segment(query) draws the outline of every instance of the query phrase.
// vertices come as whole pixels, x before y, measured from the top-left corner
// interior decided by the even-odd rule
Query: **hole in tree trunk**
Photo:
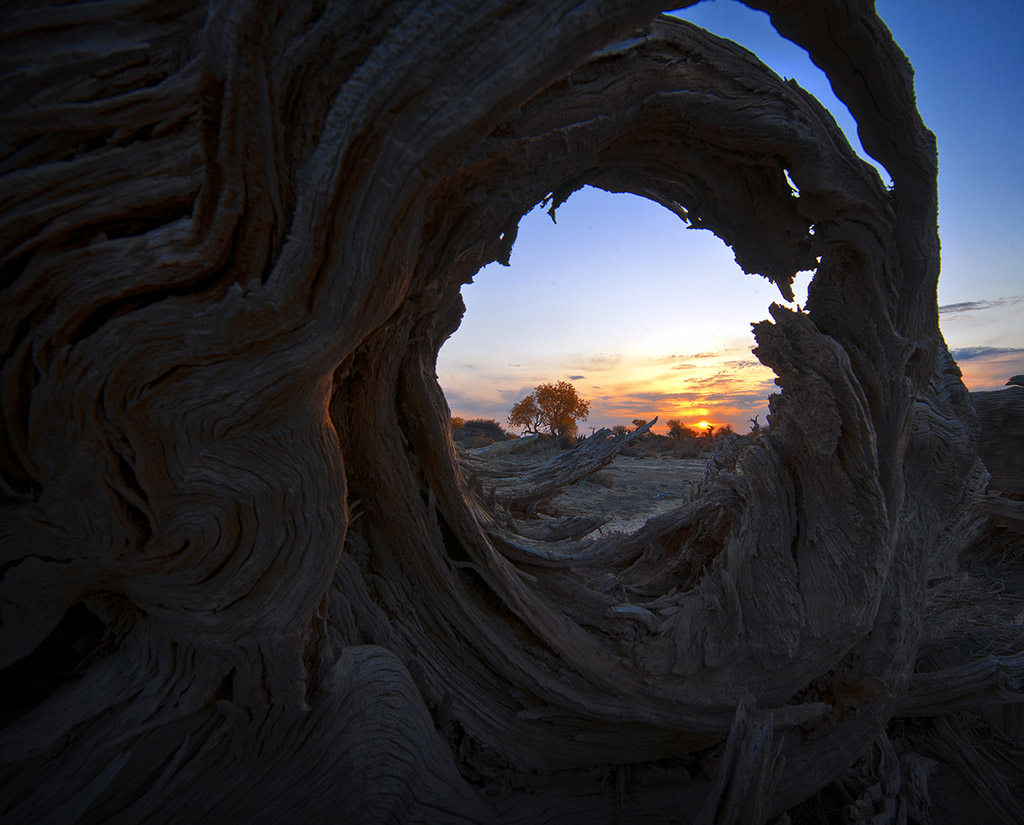
[[[51,633],[32,653],[4,669],[0,675],[0,716],[5,724],[20,716],[24,711],[40,702],[60,687],[74,679],[83,664],[87,663],[103,643],[107,630],[102,620],[86,607],[84,603],[79,602],[69,609]]]
[[[774,373],[751,354],[754,343],[749,322],[765,319],[769,302],[782,299],[774,286],[758,276],[744,274],[736,264],[731,249],[710,232],[693,232],[685,220],[647,198],[584,186],[556,210],[557,226],[542,203],[522,218],[508,268],[492,262],[461,290],[467,309],[461,326],[440,351],[437,372],[453,415],[469,423],[454,432],[461,446],[480,447],[503,436],[497,428],[483,426],[489,419],[508,431],[510,408],[542,382],[568,380],[591,405],[588,419],[579,421],[579,433],[660,417],[656,432],[666,433],[668,420],[676,419],[694,429],[703,421],[746,433],[755,417],[765,424],[768,395],[777,390]],[[794,282],[795,304],[804,304],[811,272],[800,272]]]

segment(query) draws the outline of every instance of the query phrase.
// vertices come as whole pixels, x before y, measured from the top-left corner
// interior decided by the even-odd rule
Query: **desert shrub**
[[[648,433],[645,439],[650,445],[654,446],[659,453],[667,455],[671,454],[673,446],[673,440],[667,436],[659,434],[654,434]]]
[[[640,458],[649,458],[658,456],[658,450],[656,444],[646,440],[641,439],[631,443],[622,449],[620,454],[627,457]]]
[[[464,446],[470,449],[474,449],[488,446],[496,442],[495,440],[485,435],[478,435],[464,442]]]
[[[453,437],[460,446],[471,448],[469,442],[480,437],[485,437],[490,439],[489,443],[507,440],[508,434],[497,421],[483,418],[467,420],[460,428],[454,430]]]
[[[692,438],[686,439],[671,439],[672,443],[671,445],[672,453],[675,458],[696,458],[701,454],[702,445],[699,439]]]
[[[667,422],[669,438],[678,439],[692,439],[698,437],[697,431],[687,426],[677,419],[669,419]]]

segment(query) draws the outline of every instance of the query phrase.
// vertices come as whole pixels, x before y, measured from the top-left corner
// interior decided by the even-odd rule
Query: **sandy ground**
[[[605,514],[612,517],[610,522],[600,529],[600,533],[635,531],[651,517],[664,512],[691,498],[704,476],[706,461],[702,459],[652,458],[632,458],[620,456],[602,470],[579,483],[569,487],[540,510],[542,514],[555,516]]]

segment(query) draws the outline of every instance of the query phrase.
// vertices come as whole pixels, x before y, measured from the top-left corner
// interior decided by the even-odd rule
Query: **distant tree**
[[[569,381],[560,381],[556,383],[548,383],[537,386],[535,393],[538,406],[544,414],[546,423],[552,435],[567,436],[575,435],[578,429],[578,421],[589,418],[590,402],[579,396],[574,386]]]
[[[641,428],[647,424],[647,420],[638,418],[637,419],[633,419],[631,423],[634,425],[634,429],[637,430]]]
[[[617,437],[622,437],[628,434],[629,430],[628,426],[622,425],[614,425],[611,429],[612,433]]]
[[[675,439],[681,440],[686,439],[697,438],[698,434],[695,430],[687,426],[677,419],[670,419],[667,421],[668,431],[668,436]]]
[[[528,433],[539,433],[539,428],[544,422],[544,416],[537,404],[535,393],[527,396],[514,405],[507,419],[509,425],[515,427],[522,427]]]
[[[733,435],[734,433],[732,426],[729,424],[725,424],[718,428],[713,437],[718,438]]]
[[[568,380],[538,385],[533,393],[520,401],[514,406],[508,418],[509,425],[524,427],[527,432],[538,432],[541,426],[546,427],[552,436],[572,436],[576,434],[579,420],[584,420],[589,416],[590,402],[579,396],[574,386]]]
[[[456,416],[451,416],[451,426],[453,431],[464,427],[466,422],[464,418]]]

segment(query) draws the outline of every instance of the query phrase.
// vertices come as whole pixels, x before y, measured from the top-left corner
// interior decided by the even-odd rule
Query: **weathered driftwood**
[[[1024,652],[1008,656],[986,656],[956,667],[935,671],[914,674],[898,704],[898,716],[940,716],[966,708],[989,704],[1024,703]]]
[[[991,520],[1019,534],[1024,534],[1024,501],[1016,500],[994,495],[986,495],[981,501],[981,509]]]
[[[468,473],[479,480],[482,495],[507,508],[520,507],[529,515],[537,503],[554,496],[564,487],[582,480],[613,461],[622,449],[649,432],[659,418],[655,418],[622,437],[615,437],[609,429],[601,428],[571,451],[562,452],[535,468],[524,472],[519,464],[505,465],[507,474],[495,469],[502,466],[490,461],[481,461],[471,454],[461,454],[460,462]]]
[[[1006,753],[993,750],[991,746],[978,746],[967,732],[965,720],[956,716],[943,717],[936,720],[929,733],[927,750],[931,754],[956,767],[961,775],[991,809],[992,813],[1008,823],[1024,821],[1024,806],[1019,799],[1020,785],[1019,778],[1020,768],[1013,763],[1018,762]]]
[[[7,822],[594,822],[761,818],[784,811],[863,765],[865,793],[893,773],[885,728],[912,686],[932,571],[956,563],[978,504],[974,411],[937,327],[936,144],[915,110],[911,68],[867,0],[750,0],[820,65],[857,120],[863,145],[892,175],[891,191],[851,150],[830,116],[796,84],[779,79],[743,49],[682,23],[652,18],[661,6],[637,0],[390,2],[128,2],[8,6],[0,25],[2,381],[2,598],[5,731],[0,738],[0,816]],[[465,483],[449,433],[449,412],[433,374],[438,351],[461,317],[460,287],[486,262],[508,258],[520,217],[548,196],[554,207],[583,184],[647,196],[730,243],[742,268],[768,278],[789,298],[795,271],[815,269],[805,312],[774,305],[756,329],[758,357],[778,375],[769,428],[733,468],[721,468],[696,505],[574,565],[522,536],[496,540],[499,515]]]
[[[773,741],[773,721],[771,716],[756,725],[747,720],[745,703],[741,700],[737,707],[736,715],[725,749],[717,766],[714,780],[704,806],[693,821],[695,825],[739,825],[750,822],[764,822],[768,817],[771,794],[784,763],[780,755],[781,748]]]
[[[591,516],[567,517],[547,519],[542,521],[534,521],[512,520],[512,533],[524,538],[542,541],[547,543],[566,540],[576,540],[591,533],[608,522],[610,517],[602,515]]]
[[[991,475],[990,488],[1005,493],[1024,495],[1024,387],[1012,386],[1006,389],[986,392],[976,392],[969,394],[976,410],[980,433],[978,449],[979,453]]]

